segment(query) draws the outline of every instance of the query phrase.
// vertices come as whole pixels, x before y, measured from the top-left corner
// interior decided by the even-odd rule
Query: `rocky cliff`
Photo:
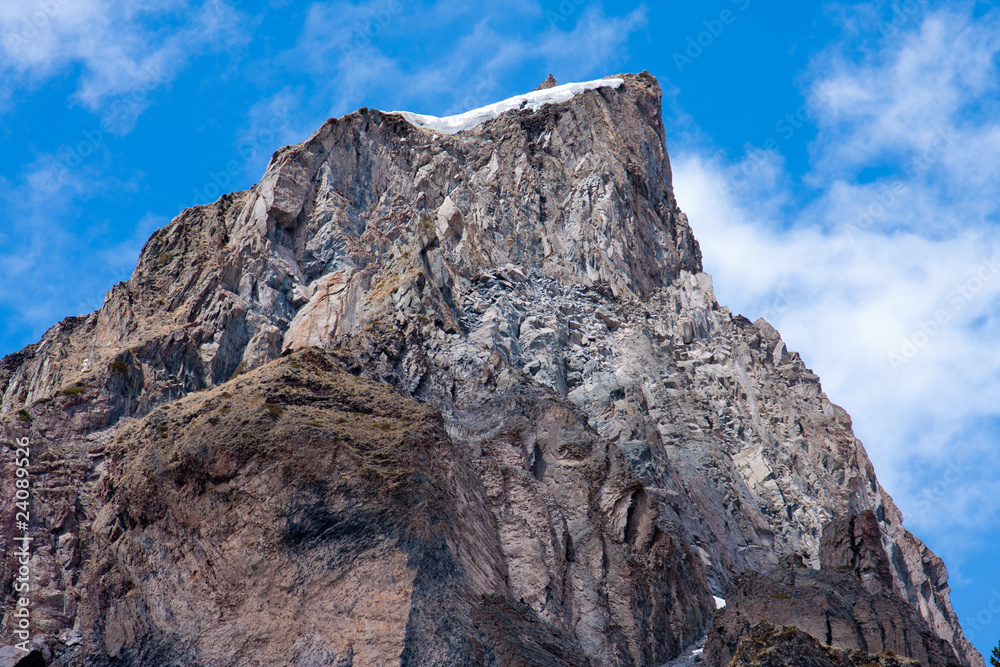
[[[739,644],[760,621],[795,627],[827,646],[850,653],[883,654],[906,656],[931,667],[958,667],[961,663],[951,645],[932,631],[916,609],[894,590],[891,562],[884,548],[878,520],[873,511],[867,510],[860,514],[836,519],[825,527],[821,544],[819,569],[807,568],[797,557],[787,558],[779,567],[767,573],[746,572],[731,583],[726,608],[716,614],[705,650],[705,664],[714,667],[724,667],[739,650]]]
[[[551,104],[522,104],[449,134],[398,114],[365,109],[327,123],[305,142],[276,152],[259,186],[186,211],[148,240],[131,280],[115,285],[98,312],[58,323],[37,343],[0,361],[4,441],[31,440],[33,619],[37,659],[60,665],[243,665],[522,664],[661,665],[710,628],[715,596],[737,590],[742,573],[773,574],[788,557],[819,569],[823,527],[869,511],[886,557],[879,567],[886,594],[912,612],[912,621],[970,666],[982,665],[951,609],[944,563],[903,527],[901,514],[881,487],[845,412],[827,399],[817,379],[763,319],[753,323],[717,305],[690,227],[673,196],[657,82],[646,73],[609,79]],[[13,496],[2,497],[4,640],[13,643],[11,583],[20,566],[13,553]],[[3,449],[3,483],[13,489],[15,451]]]

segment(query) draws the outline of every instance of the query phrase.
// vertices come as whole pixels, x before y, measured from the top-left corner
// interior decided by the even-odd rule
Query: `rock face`
[[[734,667],[784,667],[790,665],[807,665],[811,667],[912,667],[921,664],[914,659],[901,658],[890,652],[873,655],[860,651],[847,652],[823,645],[814,638],[789,625],[779,629],[763,621],[753,627],[740,642],[730,665]]]
[[[634,485],[624,461],[597,454],[574,416],[555,406],[519,417],[533,428],[552,463],[543,477],[564,482],[524,491],[531,483],[508,481],[509,490],[482,483],[487,474],[446,434],[440,414],[381,385],[352,376],[337,357],[307,348],[207,392],[195,394],[112,430],[104,450],[108,467],[95,491],[104,501],[90,528],[95,544],[77,612],[84,638],[80,654],[108,656],[128,664],[241,665],[521,664],[586,665],[588,652],[604,664],[652,663],[673,651],[684,636],[662,646],[674,626],[692,636],[706,617],[699,589],[685,590],[686,555],[646,517],[642,545],[621,530],[627,522],[622,500]],[[527,536],[502,535],[496,505],[519,505],[541,525],[563,531],[547,536],[559,546],[560,579],[544,617],[512,595],[522,585],[510,579],[531,574],[512,565]],[[567,461],[553,449],[552,431],[577,434],[587,453]],[[547,517],[562,509],[576,529],[572,544],[569,530]]]
[[[742,638],[752,633],[752,626],[761,620],[781,626],[793,626],[824,645],[845,651],[906,656],[932,667],[958,667],[961,663],[951,645],[933,632],[917,610],[898,594],[893,585],[890,566],[874,512],[866,511],[859,515],[836,519],[825,528],[820,548],[821,570],[809,569],[789,558],[781,567],[766,574],[751,572],[737,577],[730,587],[726,607],[716,615],[705,649],[705,664],[713,667],[728,665],[739,649]]]
[[[306,142],[276,152],[259,186],[184,212],[147,242],[132,278],[111,289],[100,311],[55,325],[38,343],[0,361],[0,409],[4,440],[27,436],[32,443],[33,631],[60,665],[663,664],[710,627],[715,595],[738,589],[741,573],[782,573],[781,560],[797,557],[814,569],[830,558],[848,558],[857,595],[887,590],[966,666],[984,664],[963,636],[949,601],[945,565],[903,527],[901,514],[881,487],[847,414],[828,400],[815,377],[763,319],[753,323],[717,305],[694,236],[673,197],[657,81],[645,73],[540,109],[517,108],[454,136],[414,127],[399,115],[365,109],[327,123]],[[11,495],[0,499],[4,548],[13,535]],[[825,524],[847,520],[851,534],[820,545]],[[7,551],[0,574],[7,597],[18,561]],[[3,450],[3,485],[14,479],[14,451]]]

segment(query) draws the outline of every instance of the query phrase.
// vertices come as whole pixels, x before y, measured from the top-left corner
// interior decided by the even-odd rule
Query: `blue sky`
[[[904,511],[908,525],[949,563],[954,603],[973,642],[985,652],[1000,639],[1000,338],[1000,12],[989,3],[916,0],[856,4],[718,0],[698,2],[606,2],[517,0],[483,7],[463,1],[310,2],[291,0],[147,0],[138,8],[126,0],[6,0],[0,11],[0,355],[20,349],[61,318],[95,310],[112,284],[129,276],[145,238],[182,209],[257,182],[273,150],[304,139],[326,119],[366,106],[443,115],[467,110],[531,89],[551,71],[561,83],[649,69],[664,87],[664,112],[678,198],[699,237],[720,302],[752,318],[765,316],[820,375],[831,399],[847,408],[886,488]]]

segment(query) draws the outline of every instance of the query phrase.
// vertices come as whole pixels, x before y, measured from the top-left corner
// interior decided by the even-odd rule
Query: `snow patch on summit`
[[[625,81],[620,78],[604,78],[590,81],[564,84],[515,96],[486,106],[455,115],[443,117],[419,114],[406,111],[395,111],[390,113],[399,114],[416,127],[435,130],[447,134],[452,134],[469,129],[494,118],[507,111],[525,106],[536,111],[546,104],[565,102],[586,91],[603,87],[619,88]]]

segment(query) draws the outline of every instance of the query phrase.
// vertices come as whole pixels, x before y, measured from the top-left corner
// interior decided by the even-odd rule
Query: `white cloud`
[[[10,310],[2,326],[33,339],[52,324],[67,316],[90,312],[100,305],[100,297],[110,285],[129,276],[145,240],[155,227],[167,222],[147,215],[129,228],[111,228],[106,218],[82,215],[82,203],[136,191],[138,182],[107,176],[103,170],[105,160],[68,169],[56,156],[44,154],[27,167],[25,173],[15,182],[0,177],[0,206],[6,215],[0,222],[0,284],[5,285],[0,297],[0,310]]]
[[[129,133],[156,90],[166,86],[195,56],[245,43],[253,27],[234,8],[241,0],[147,0],[139,4],[122,0],[7,0],[0,4],[0,113],[20,95],[42,87],[54,80],[70,79],[77,86],[70,101],[98,114],[100,121],[53,154],[39,154],[16,175],[1,180],[0,201],[6,218],[0,221],[0,283],[6,286],[0,298],[0,309],[10,311],[2,326],[32,339],[47,326],[65,316],[94,310],[107,286],[129,276],[145,237],[163,220],[147,216],[134,225],[112,227],[110,220],[100,215],[85,215],[83,204],[103,200],[137,188],[136,177],[112,178],[105,136]]]
[[[169,82],[190,58],[204,52],[246,42],[246,24],[227,0],[208,0],[195,4],[188,0],[150,0],[139,4],[123,0],[5,0],[0,7],[0,102],[9,104],[19,90],[37,87],[52,78],[80,69],[79,86],[73,98],[85,107],[101,113],[107,127],[122,133],[129,131],[138,115],[147,105],[146,96],[153,90]]]
[[[538,44],[522,44],[526,59],[539,58],[552,70],[560,73],[560,77],[564,83],[587,77],[605,68],[609,63],[622,59],[623,50],[633,32],[647,24],[645,8],[641,7],[621,17],[609,17],[594,6],[584,9],[577,23],[569,30],[553,28],[542,36]],[[617,73],[608,71],[600,74],[607,75]]]
[[[621,17],[607,16],[602,10],[571,0],[564,3],[566,11],[551,19],[538,3],[526,0],[494,6],[442,1],[415,9],[399,0],[375,0],[359,3],[342,1],[313,3],[296,49],[286,57],[297,64],[302,62],[327,81],[324,91],[332,101],[328,112],[334,115],[350,111],[377,95],[389,95],[394,107],[440,115],[458,113],[501,99],[511,92],[500,89],[505,76],[525,66],[537,66],[540,80],[551,71],[562,81],[583,80],[606,74],[625,57],[624,49],[631,34],[645,23],[645,13],[641,8]],[[386,55],[386,46],[401,38],[421,48],[392,57]],[[541,23],[544,27],[538,39],[526,40],[521,37],[525,23]],[[451,106],[435,109],[419,108],[422,102],[440,103],[441,98],[453,100]],[[442,33],[448,34],[448,49],[435,49]]]
[[[858,68],[849,55],[835,52],[817,61],[816,70],[833,71],[814,84],[813,93],[824,102],[815,107],[821,125],[836,129],[845,141],[837,146],[827,146],[820,165],[835,171],[858,168],[887,157],[913,156],[929,149],[945,130],[969,130],[980,136],[985,128],[975,121],[985,111],[996,111],[1000,78],[994,61],[1000,46],[1000,16],[994,12],[973,20],[964,15],[942,12],[928,15],[915,30],[899,34],[892,42],[893,49],[875,53],[867,66]],[[963,157],[954,156],[951,167],[968,166]],[[969,119],[961,117],[979,105],[986,107]]]
[[[996,113],[1000,16],[996,11],[977,17],[947,12],[930,13],[908,31],[898,31],[870,50],[850,45],[862,58],[854,63],[841,52],[829,54],[813,72],[811,110],[820,131],[811,149],[812,170],[803,179],[820,194],[798,206],[779,154],[756,150],[736,164],[724,162],[703,145],[673,152],[675,190],[701,244],[721,302],[750,317],[766,316],[821,377],[831,399],[848,409],[885,486],[897,499],[912,529],[946,537],[1000,525],[1000,510],[994,501],[1000,484],[1000,455],[995,446],[1000,414],[1000,214],[1000,121]],[[877,179],[866,175],[869,166],[880,167]]]

